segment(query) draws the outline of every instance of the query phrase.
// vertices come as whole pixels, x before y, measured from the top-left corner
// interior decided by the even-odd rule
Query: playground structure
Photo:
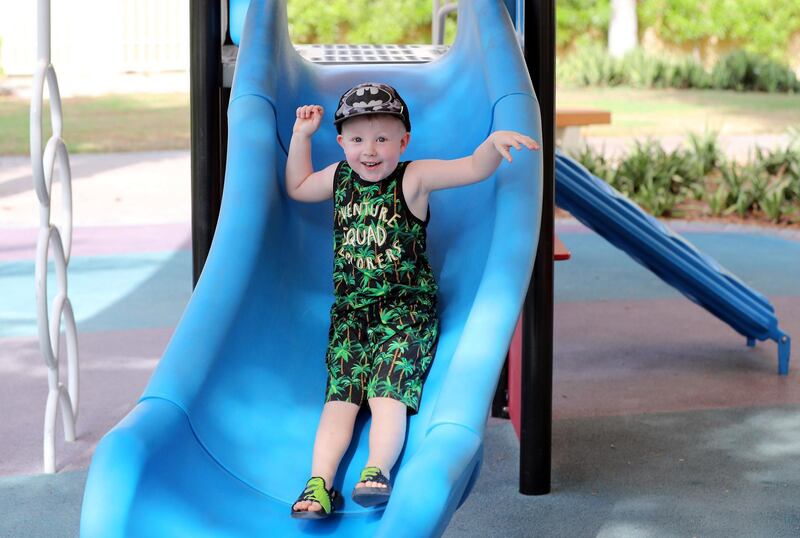
[[[366,71],[358,65],[316,66],[301,59],[288,40],[285,2],[256,1],[248,7],[228,112],[229,130],[224,196],[214,240],[190,303],[139,405],[99,443],[86,486],[81,531],[84,536],[197,534],[202,535],[290,535],[312,531],[288,517],[288,509],[305,477],[325,378],[323,362],[312,360],[325,348],[332,262],[329,233],[331,213],[327,204],[306,205],[289,201],[283,190],[282,171],[295,108],[303,102],[325,102],[327,96],[366,77],[386,81],[407,94],[415,126],[408,159],[431,155],[453,158],[472,150],[493,129],[515,129],[540,138],[538,108],[506,6],[492,1],[461,3],[459,17],[463,28],[449,53],[436,62],[409,66],[378,64]],[[323,522],[320,528],[342,535],[439,535],[476,478],[487,412],[529,279],[538,235],[541,152],[519,156],[486,182],[431,197],[430,260],[439,276],[442,331],[436,363],[428,377],[420,411],[410,422],[406,447],[398,465],[392,498],[386,508],[367,510],[347,502],[340,516]],[[349,492],[366,455],[367,417],[361,417],[335,486]],[[321,127],[314,155],[316,165],[338,158],[331,124]],[[474,61],[485,55],[488,41],[505,52],[501,59]],[[457,113],[470,102],[470,116]],[[461,397],[468,382],[473,397]]]
[[[313,531],[288,519],[288,508],[305,474],[325,374],[319,357],[325,338],[330,258],[327,208],[293,203],[283,193],[282,172],[294,108],[300,103],[324,101],[340,89],[369,77],[412,89],[408,101],[416,122],[409,158],[462,156],[492,129],[511,128],[542,136],[543,153],[519,158],[484,183],[432,197],[431,260],[441,281],[443,336],[419,415],[412,420],[392,499],[384,511],[345,506],[343,517],[324,522],[319,530],[347,535],[359,532],[416,536],[439,535],[473,484],[481,459],[481,437],[488,408],[526,290],[535,252],[550,274],[535,273],[552,310],[552,242],[536,240],[552,238],[552,203],[548,204],[547,178],[552,176],[552,102],[540,133],[537,101],[507,8],[491,0],[459,4],[459,36],[450,51],[436,62],[408,67],[389,64],[316,66],[300,59],[286,33],[285,3],[260,0],[248,7],[228,113],[231,138],[219,151],[192,156],[196,165],[212,171],[226,163],[225,195],[216,230],[211,210],[195,238],[195,258],[203,269],[194,296],[141,402],[99,445],[88,479],[82,519],[83,536],[147,535],[183,532],[200,535],[249,535],[273,532],[283,535]],[[366,416],[360,422],[336,488],[351,489],[365,454]],[[546,338],[531,338],[531,332],[547,333],[547,306],[537,309],[526,301],[523,339],[548,346]],[[535,364],[522,360],[531,377],[548,382],[546,352]],[[315,165],[335,159],[338,150],[331,144],[315,148]],[[780,337],[776,323],[767,319],[768,332],[747,333],[748,339]],[[425,98],[452,94],[442,115]],[[524,413],[549,414],[548,402],[534,406],[522,401]],[[445,144],[437,135],[444,124],[460,137]],[[332,141],[332,126],[325,127],[317,138]],[[467,402],[462,396],[466,379],[474,390]],[[215,237],[207,261],[201,246]],[[469,99],[469,118],[456,113]],[[537,457],[550,463],[546,446]],[[546,390],[537,392],[541,401],[551,397]],[[549,417],[532,421],[547,428]],[[788,336],[784,344],[788,369]]]

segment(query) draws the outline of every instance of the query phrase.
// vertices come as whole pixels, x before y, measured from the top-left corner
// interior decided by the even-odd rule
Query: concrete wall
[[[111,76],[125,72],[151,73],[189,70],[189,0],[51,0],[52,61],[59,75],[74,76],[90,74],[94,77]],[[6,75],[32,75],[36,60],[36,0],[0,0],[0,66]]]

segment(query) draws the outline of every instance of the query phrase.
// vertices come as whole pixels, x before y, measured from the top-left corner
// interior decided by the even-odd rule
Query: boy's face
[[[344,151],[346,159],[351,168],[363,179],[370,181],[378,181],[386,177],[393,172],[408,144],[410,134],[406,131],[402,121],[392,116],[376,114],[356,117],[344,122],[342,126],[342,134],[337,136],[337,141]]]

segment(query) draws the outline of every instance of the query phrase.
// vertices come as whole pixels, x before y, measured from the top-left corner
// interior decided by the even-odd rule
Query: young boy
[[[355,420],[361,404],[368,403],[372,415],[368,460],[352,498],[366,507],[387,502],[391,489],[388,479],[404,443],[407,415],[417,413],[424,380],[434,357],[439,330],[436,303],[437,286],[425,253],[429,195],[432,191],[479,182],[492,174],[504,158],[511,162],[510,147],[539,149],[535,140],[512,131],[494,131],[469,157],[453,160],[426,160],[398,162],[409,143],[411,127],[408,107],[394,88],[382,83],[363,83],[343,93],[333,119],[346,159],[315,172],[311,163],[311,139],[323,118],[322,106],[309,105],[298,108],[286,166],[286,190],[292,199],[314,203],[334,197],[334,295],[326,361],[328,370],[327,395],[313,449],[312,477],[290,512],[294,518],[325,518],[341,505],[341,495],[330,486],[351,439]]]

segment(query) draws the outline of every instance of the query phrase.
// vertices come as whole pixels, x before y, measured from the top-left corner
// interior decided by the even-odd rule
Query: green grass
[[[190,144],[189,115],[189,94],[121,94],[95,97],[83,97],[67,98],[62,100],[63,122],[63,137],[70,153],[139,151],[181,149],[188,149]],[[29,153],[30,101],[0,96],[0,155],[20,155]],[[50,127],[49,107],[46,103],[43,125],[45,143],[51,132]]]
[[[702,133],[706,130],[713,130],[723,134],[744,134],[785,133],[791,127],[800,126],[800,94],[770,94],[750,92],[740,93],[728,91],[702,90],[654,90],[623,88],[559,88],[557,92],[557,108],[596,108],[612,111],[612,124],[586,127],[582,133],[588,136],[605,136],[609,137],[683,135],[690,131]]]
[[[606,126],[592,126],[583,130],[587,136],[642,136],[684,135],[690,130],[702,132],[708,129],[724,134],[784,133],[791,127],[800,126],[800,95],[783,94],[745,93],[703,90],[644,90],[625,88],[587,88],[583,89],[558,89],[557,106],[563,108],[597,108],[611,110],[613,124]],[[188,149],[190,143],[189,120],[189,98],[187,94],[132,94],[69,98],[63,100],[64,122],[64,138],[71,153]],[[0,155],[29,154],[29,101],[0,96]],[[45,133],[49,136],[49,114],[44,123]]]

